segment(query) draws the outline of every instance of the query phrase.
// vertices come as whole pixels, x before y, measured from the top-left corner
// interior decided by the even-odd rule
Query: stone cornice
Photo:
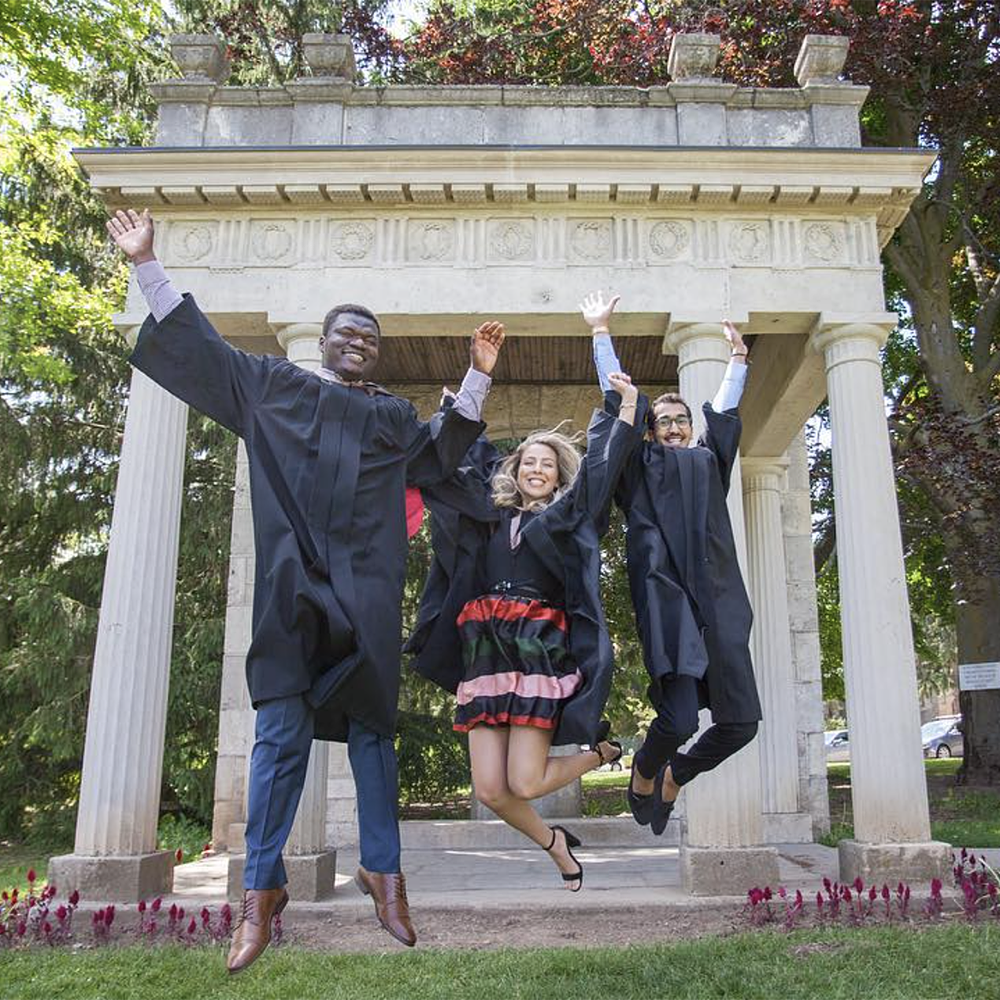
[[[223,86],[205,80],[200,90],[187,80],[167,80],[150,85],[150,92],[159,104],[176,103],[253,106],[291,105],[299,101],[323,100],[347,107],[432,107],[437,106],[492,107],[658,107],[690,102],[719,104],[741,108],[800,109],[821,103],[861,107],[870,88],[847,83],[810,84],[802,88],[744,88],[713,79],[701,81],[684,80],[650,87],[602,86],[393,85],[386,87],[358,86],[345,81],[324,91],[322,85],[333,81],[322,78],[302,78],[281,87],[266,88]]]
[[[265,205],[286,206],[432,204],[612,202],[631,205],[689,206],[710,210],[850,212],[876,215],[883,243],[901,221],[935,158],[935,152],[912,149],[776,149],[717,147],[411,147],[288,147],[268,148],[222,147],[78,149],[73,154],[109,205],[136,204],[165,207]]]

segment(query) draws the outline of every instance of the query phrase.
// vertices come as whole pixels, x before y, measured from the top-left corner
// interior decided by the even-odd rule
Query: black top
[[[506,592],[527,597],[536,597],[552,604],[563,605],[565,596],[563,583],[548,568],[531,546],[524,544],[523,537],[515,549],[511,549],[510,538],[511,523],[517,512],[514,508],[505,508],[486,548],[486,567],[485,578],[490,582],[488,589],[493,594]],[[535,517],[534,512],[526,511],[521,513],[520,532],[524,532]]]
[[[406,560],[405,487],[439,482],[452,473],[483,426],[452,410],[426,424],[419,421],[411,403],[387,393],[326,381],[282,358],[246,354],[223,341],[189,296],[159,323],[151,317],[143,324],[131,364],[177,396],[244,439],[249,461],[256,560],[252,640],[245,665],[253,706],[268,699],[303,693],[316,710],[316,738],[346,740],[349,717],[387,736],[395,729],[400,668],[401,610]]]

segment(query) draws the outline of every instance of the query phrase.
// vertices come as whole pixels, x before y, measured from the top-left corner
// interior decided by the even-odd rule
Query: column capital
[[[275,335],[280,345],[284,350],[288,359],[298,366],[314,370],[320,366],[322,358],[319,343],[322,332],[322,323],[295,322],[283,325],[276,325]]]
[[[789,460],[785,455],[775,457],[745,457],[741,458],[742,470],[742,481],[744,495],[751,492],[770,491],[780,492],[784,486],[785,478],[789,464]]]
[[[664,352],[678,355],[680,367],[700,360],[728,362],[730,354],[730,348],[723,332],[721,319],[690,319],[676,320],[672,318],[668,323],[664,341]]]
[[[898,317],[896,313],[882,312],[860,314],[842,314],[821,313],[812,329],[810,336],[810,343],[818,352],[823,353],[833,342],[847,340],[873,340],[880,349],[891,331],[897,325]]]

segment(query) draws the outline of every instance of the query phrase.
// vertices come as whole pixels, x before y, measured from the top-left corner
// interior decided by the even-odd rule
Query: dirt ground
[[[621,946],[697,938],[706,935],[723,935],[747,928],[736,907],[731,903],[722,906],[617,908],[607,915],[596,909],[581,910],[576,908],[521,911],[509,909],[464,910],[460,912],[415,907],[411,913],[418,936],[418,947],[480,950],[505,948]],[[286,917],[282,943],[327,952],[366,952],[404,948],[379,927],[373,913],[369,916],[339,915],[318,918],[303,914]]]

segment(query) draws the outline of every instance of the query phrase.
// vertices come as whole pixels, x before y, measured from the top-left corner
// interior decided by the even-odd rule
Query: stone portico
[[[335,301],[361,301],[378,312],[385,333],[378,378],[429,414],[443,385],[461,378],[470,328],[487,317],[505,321],[509,337],[486,411],[491,435],[508,438],[570,417],[581,428],[599,399],[578,300],[598,286],[623,295],[613,328],[623,365],[650,395],[677,386],[696,410],[714,395],[729,355],[720,322],[727,316],[752,338],[741,457],[729,498],[741,564],[756,612],[752,651],[766,717],[756,742],[685,791],[681,838],[683,882],[694,894],[736,892],[778,876],[773,842],[807,842],[829,828],[808,474],[803,425],[827,397],[831,413],[856,840],[841,845],[841,875],[891,879],[939,873],[950,853],[930,838],[905,575],[881,386],[879,349],[896,318],[885,311],[879,252],[905,214],[934,158],[927,151],[861,148],[857,114],[868,90],[840,80],[847,40],[809,35],[796,62],[797,89],[742,89],[712,78],[720,40],[710,35],[681,35],[671,49],[671,84],[655,88],[355,86],[349,41],[342,36],[309,36],[306,53],[313,75],[275,89],[226,87],[222,44],[210,36],[176,36],[171,46],[183,76],[153,87],[161,110],[155,147],[77,151],[77,159],[109,207],[149,207],[157,218],[157,251],[179,287],[190,291],[232,344],[316,368],[321,317]],[[187,408],[136,372],[133,376],[98,633],[75,849],[51,864],[58,885],[125,901],[170,888],[172,858],[155,851]],[[242,670],[250,633],[254,559],[245,456],[240,446],[235,486],[213,837],[217,847],[235,852],[230,875],[238,875],[252,719]],[[317,744],[288,852],[293,896],[316,898],[332,890],[333,850],[356,840],[353,787],[343,746]],[[146,311],[134,285],[118,326],[132,336]]]

